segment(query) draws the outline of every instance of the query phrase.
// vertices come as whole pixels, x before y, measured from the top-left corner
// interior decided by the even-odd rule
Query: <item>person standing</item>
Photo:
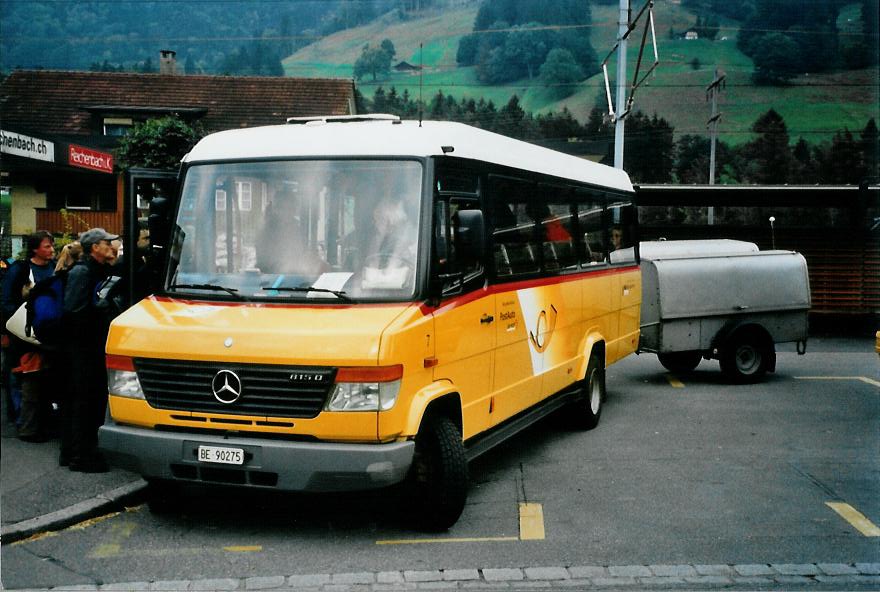
[[[62,402],[62,439],[59,465],[69,465],[70,470],[91,473],[106,472],[109,468],[97,449],[97,431],[104,420],[108,396],[105,362],[105,346],[111,319],[97,306],[96,295],[100,286],[109,275],[116,256],[111,242],[119,238],[100,228],[92,228],[81,235],[79,241],[83,250],[82,258],[69,271],[65,287],[63,324],[66,337],[61,349],[68,367],[69,388],[66,401]]]
[[[44,356],[38,347],[18,339],[13,335],[9,335],[9,359],[13,374],[12,379],[11,398],[12,408],[18,410],[16,419],[19,439],[30,442],[43,442],[49,438],[48,420],[50,405],[46,385],[47,370]],[[30,288],[36,283],[54,275],[54,238],[46,231],[39,231],[27,236],[27,258],[15,262],[8,271],[4,279],[2,294],[2,307],[4,320],[10,318],[26,299]]]

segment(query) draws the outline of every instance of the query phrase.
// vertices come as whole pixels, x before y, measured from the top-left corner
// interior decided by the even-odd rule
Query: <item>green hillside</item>
[[[675,127],[676,135],[705,133],[710,110],[704,89],[712,80],[715,66],[727,73],[727,85],[718,102],[723,115],[719,127],[722,139],[734,145],[750,139],[749,128],[758,116],[773,107],[784,117],[793,139],[802,136],[812,143],[829,139],[835,131],[845,128],[860,132],[870,117],[879,118],[878,68],[796,77],[789,86],[756,86],[751,82],[752,60],[736,49],[737,21],[722,21],[717,41],[669,39],[670,28],[680,33],[693,24],[696,17],[678,5],[658,2],[655,15],[658,50],[661,63],[655,73],[637,93],[634,108],[666,118]],[[517,84],[490,87],[478,81],[473,67],[458,68],[455,61],[459,37],[470,33],[477,9],[468,8],[402,22],[389,15],[366,26],[339,32],[301,50],[283,61],[286,75],[351,77],[353,65],[365,43],[377,45],[385,38],[391,39],[397,50],[396,59],[424,65],[421,91],[426,100],[440,90],[455,97],[484,98],[502,106],[516,93],[525,109],[536,113],[567,108],[582,122],[605,91],[601,74],[581,83],[576,92],[562,100],[536,80],[523,79]],[[616,38],[616,7],[593,6],[592,43],[601,60],[605,56]],[[374,82],[365,77],[357,85],[368,99],[378,86],[407,89],[411,96],[419,97],[419,75],[393,72],[386,78]],[[628,78],[633,77],[641,31],[633,35],[628,54]],[[858,12],[844,11],[840,17],[851,22]],[[651,48],[646,48],[645,63],[653,59]],[[612,57],[608,70],[614,74],[615,62]]]

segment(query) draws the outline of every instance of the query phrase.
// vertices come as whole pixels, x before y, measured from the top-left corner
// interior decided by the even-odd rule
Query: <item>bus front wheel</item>
[[[445,531],[455,523],[463,511],[467,496],[468,482],[468,467],[461,435],[455,424],[447,416],[436,414],[425,419],[416,437],[414,457],[408,478],[407,492],[412,519],[418,527],[430,531]]]

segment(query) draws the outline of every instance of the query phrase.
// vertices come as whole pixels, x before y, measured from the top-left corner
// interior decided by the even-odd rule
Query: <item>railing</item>
[[[813,313],[880,314],[880,240],[875,232],[856,228],[787,228],[777,230],[775,242],[778,249],[799,251],[807,261],[811,292]],[[646,224],[639,229],[642,240],[654,240],[662,236],[670,240],[728,238],[754,242],[763,250],[772,248],[769,232],[765,228],[724,226],[702,226]]]
[[[123,215],[121,211],[69,210],[67,215],[68,221],[65,221],[60,210],[36,208],[36,229],[46,230],[54,234],[61,234],[68,230],[66,224],[70,226],[70,230],[74,235],[94,227],[101,227],[113,234],[121,234],[123,227]]]

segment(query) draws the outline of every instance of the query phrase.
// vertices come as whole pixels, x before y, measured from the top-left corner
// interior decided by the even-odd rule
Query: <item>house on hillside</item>
[[[697,40],[699,39],[699,35],[697,31],[693,30],[690,30],[685,33],[684,38],[686,40]]]
[[[395,71],[402,72],[416,73],[422,70],[422,66],[413,65],[405,61],[402,61],[392,67]]]
[[[39,228],[61,234],[67,222],[74,233],[99,225],[114,233],[122,230],[124,176],[114,162],[114,150],[130,126],[151,118],[174,114],[189,123],[198,122],[207,133],[228,129],[284,123],[289,116],[351,115],[356,113],[354,84],[351,80],[177,75],[172,52],[163,52],[160,74],[15,70],[0,85],[0,111],[2,115],[0,177],[4,200],[0,254],[5,257],[18,253],[23,235]],[[73,213],[66,222],[59,213],[64,209]]]

